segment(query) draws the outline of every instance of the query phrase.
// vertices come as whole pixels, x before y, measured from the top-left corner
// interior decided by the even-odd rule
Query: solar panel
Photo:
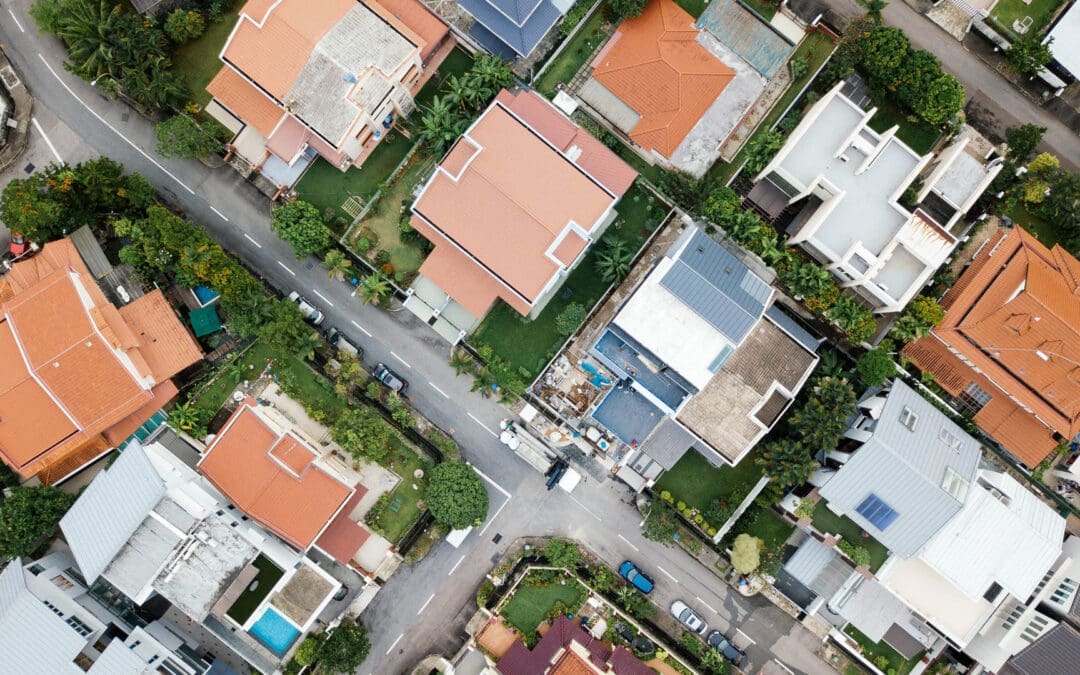
[[[895,521],[899,514],[887,504],[872,493],[861,502],[855,510],[879,530],[884,531],[891,523]]]

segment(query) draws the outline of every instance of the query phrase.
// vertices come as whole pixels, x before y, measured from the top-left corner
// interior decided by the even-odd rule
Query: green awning
[[[192,311],[189,314],[189,320],[196,337],[201,337],[215,332],[222,329],[220,320],[215,305],[209,305]]]

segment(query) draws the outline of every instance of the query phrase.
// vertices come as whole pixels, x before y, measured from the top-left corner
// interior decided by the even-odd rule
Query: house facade
[[[933,154],[920,155],[896,137],[898,126],[879,133],[868,124],[878,109],[865,110],[853,99],[863,99],[857,84],[841,81],[808,111],[777,154],[756,177],[748,199],[772,219],[791,206],[799,210],[788,229],[788,245],[797,245],[825,265],[846,288],[880,314],[897,313],[926,285],[958,244],[964,225],[962,218],[1002,168],[1001,157],[972,130],[966,132],[935,158]],[[924,172],[924,183],[911,204],[909,189]]]
[[[436,247],[425,260],[405,306],[454,343],[475,326],[498,298],[525,317],[533,318],[541,312],[566,277],[616,217],[615,205],[637,176],[626,163],[537,94],[527,90],[514,93],[504,90],[451,148],[424,185],[412,206],[411,225]]]
[[[240,11],[238,22],[220,54],[224,65],[207,89],[214,99],[207,111],[236,133],[230,147],[281,189],[291,187],[317,155],[343,171],[363,164],[398,119],[415,110],[413,95],[446,54],[447,26],[416,0],[365,1],[335,0],[313,3],[297,0],[249,0]]]
[[[945,320],[926,337],[905,346],[904,355],[923,371],[932,373],[937,384],[953,397],[953,404],[969,413],[978,426],[1024,464],[1033,468],[1049,455],[1061,439],[1071,441],[1080,438],[1080,318],[1076,311],[1080,298],[1080,262],[1057,244],[1050,250],[1022,228],[999,233],[979,249],[954,286],[944,295]]]
[[[25,479],[37,475],[45,484],[60,481],[119,444],[178,393],[170,378],[202,359],[201,349],[175,314],[160,289],[134,298],[118,307],[113,304],[91,274],[70,238],[49,242],[36,253],[15,263],[0,280],[0,353],[6,372],[0,383],[0,458]]]

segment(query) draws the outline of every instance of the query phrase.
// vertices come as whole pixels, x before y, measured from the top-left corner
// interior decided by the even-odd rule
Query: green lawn
[[[871,560],[869,568],[871,572],[875,572],[887,560],[889,553],[885,546],[870,536],[864,537],[862,528],[853,521],[844,516],[838,516],[826,507],[825,500],[820,500],[817,505],[812,516],[812,524],[819,532],[837,535],[842,535],[843,539],[857,546],[865,547],[869,552]]]
[[[571,612],[576,612],[586,598],[586,589],[574,578],[562,579],[544,586],[528,585],[532,579],[527,576],[521,583],[510,600],[503,606],[501,613],[510,624],[526,635],[533,634],[557,602],[563,602]]]
[[[1041,242],[1049,248],[1059,241],[1058,233],[1052,224],[1029,212],[1023,204],[1018,204],[1013,208],[1003,213],[1036,237]]]
[[[557,84],[569,82],[599,45],[607,39],[612,29],[611,24],[605,25],[605,7],[601,6],[585,22],[571,40],[533,83],[535,89],[548,98],[554,97]]]
[[[714,499],[726,499],[733,510],[762,476],[763,470],[754,459],[753,453],[734,467],[717,468],[710,463],[698,452],[690,450],[670,469],[663,474],[653,489],[658,495],[661,491],[669,491],[674,502],[683,501],[689,506],[703,512]],[[710,523],[718,528],[724,523]]]
[[[794,531],[794,526],[790,524],[771,509],[752,505],[732,529],[739,534],[744,532],[761,539],[765,544],[761,554],[761,568],[764,572],[774,575],[779,571],[783,561],[784,544]]]
[[[172,60],[176,71],[180,73],[193,101],[201,107],[206,105],[212,98],[205,88],[223,65],[219,55],[236,23],[240,3],[234,3],[235,7],[224,15],[223,20],[217,23],[209,23],[205,32],[200,38],[179,47],[173,54]]]
[[[528,370],[530,378],[536,376],[566,338],[556,330],[556,317],[571,303],[578,303],[590,310],[610,286],[596,274],[594,266],[598,254],[608,242],[620,239],[626,242],[631,250],[637,251],[649,235],[657,228],[668,211],[668,207],[640,185],[635,184],[624,196],[616,207],[618,218],[592,247],[578,266],[571,272],[545,308],[535,320],[529,321],[501,301],[496,303],[471,338],[473,344],[489,344],[498,356],[509,361],[514,367]]]
[[[678,5],[693,17],[696,18],[702,14],[707,4],[707,0],[676,0],[676,4]]]
[[[259,571],[252,583],[257,582],[257,587],[252,590],[250,586],[242,592],[226,613],[231,618],[242,625],[248,620],[259,604],[269,593],[273,587],[283,575],[283,571],[267,558],[261,554],[254,559],[253,564]]]
[[[990,17],[1004,33],[1006,38],[1014,39],[1021,36],[1013,29],[1014,21],[1022,20],[1026,17],[1031,17],[1032,23],[1025,35],[1036,35],[1050,22],[1056,9],[1063,4],[1064,0],[1030,0],[1030,4],[1026,4],[1023,0],[1000,0],[992,11]]]
[[[743,3],[759,14],[765,19],[771,21],[778,9],[777,3],[773,0],[743,0]]]
[[[418,108],[423,108],[429,105],[444,81],[452,75],[461,76],[470,69],[473,63],[473,57],[460,48],[455,48],[447,56],[434,75],[418,93],[415,99]]]
[[[211,417],[218,411],[242,379],[256,379],[268,362],[272,360],[271,373],[281,380],[283,387],[297,392],[295,397],[308,402],[313,406],[326,411],[329,419],[335,419],[345,407],[345,403],[325,378],[315,373],[304,363],[295,357],[289,356],[280,359],[274,348],[258,341],[244,353],[239,362],[242,367],[242,374],[233,375],[231,371],[221,372],[211,385],[194,400],[195,407],[206,410]]]
[[[360,168],[353,167],[343,172],[320,157],[314,162],[296,186],[300,199],[310,202],[321,210],[336,208],[342,216],[349,217],[340,208],[349,196],[356,196],[364,200],[370,199],[413,146],[413,140],[394,130],[387,135]]]
[[[745,159],[747,149],[753,141],[753,137],[766,131],[776,122],[830,55],[834,47],[832,40],[822,32],[810,32],[803,40],[796,49],[791,58],[805,58],[809,66],[805,75],[792,83],[760,123],[752,136],[736,155],[730,165],[719,159],[706,175],[705,180],[711,185],[725,185],[735,170],[739,168]]]
[[[857,641],[862,648],[862,654],[872,662],[881,657],[885,657],[889,664],[881,670],[900,675],[906,675],[920,660],[924,652],[918,654],[909,661],[904,659],[902,655],[883,641],[875,643],[851,625],[844,628],[844,632]]]
[[[425,454],[415,449],[395,432],[392,437],[392,449],[386,460],[382,463],[400,476],[402,480],[385,500],[385,504],[374,507],[367,515],[365,521],[395,545],[412,526],[420,516],[422,511],[418,503],[422,499],[427,483],[426,476],[429,472],[433,462]],[[417,469],[424,470],[425,477],[418,479],[413,475]]]
[[[908,145],[916,152],[920,154],[927,154],[941,135],[941,130],[920,120],[913,122],[888,99],[873,102],[879,110],[870,121],[870,127],[879,132],[883,132],[895,125],[900,125],[896,136]]]
[[[417,272],[427,254],[420,246],[421,240],[417,239],[411,242],[402,242],[400,226],[403,215],[404,202],[411,202],[413,189],[431,173],[434,164],[424,152],[417,152],[410,161],[410,165],[405,169],[395,183],[384,190],[376,204],[360,223],[361,227],[354,229],[347,244],[354,250],[363,255],[356,247],[356,241],[363,236],[369,236],[368,229],[378,237],[377,249],[386,249],[390,254],[390,261],[395,271],[408,275]]]

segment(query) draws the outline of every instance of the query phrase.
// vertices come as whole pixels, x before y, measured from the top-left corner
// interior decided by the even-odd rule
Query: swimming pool
[[[271,607],[267,607],[260,619],[249,629],[250,633],[278,655],[283,655],[300,634],[300,630]]]
[[[192,291],[202,306],[205,306],[211,303],[219,297],[219,294],[211,288],[197,284],[192,290]]]

